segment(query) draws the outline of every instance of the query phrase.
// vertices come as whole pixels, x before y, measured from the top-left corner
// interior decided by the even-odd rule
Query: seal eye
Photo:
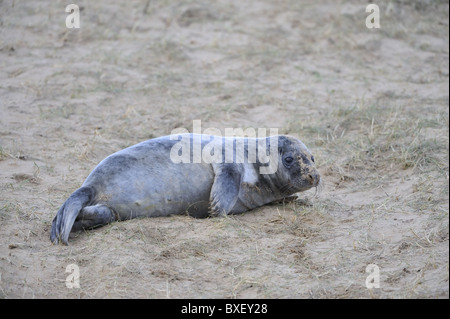
[[[291,157],[287,157],[286,156],[285,161],[287,164],[291,164],[293,162],[293,158]]]
[[[311,156],[311,159],[313,163],[315,162],[314,157],[315,156]]]

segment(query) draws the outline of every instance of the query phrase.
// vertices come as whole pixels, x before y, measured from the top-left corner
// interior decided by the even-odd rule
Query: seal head
[[[289,195],[298,192],[304,191],[319,185],[320,181],[320,175],[315,166],[314,157],[306,146],[299,140],[289,136],[280,136],[278,140],[279,162],[279,168],[276,173],[278,181],[283,181],[284,185],[279,186],[281,191]]]

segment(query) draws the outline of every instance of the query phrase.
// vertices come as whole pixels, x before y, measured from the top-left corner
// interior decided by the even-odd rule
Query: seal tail
[[[83,208],[91,203],[95,195],[95,190],[91,187],[81,187],[71,194],[71,195],[61,207],[54,218],[52,224],[50,238],[53,243],[56,244],[60,242],[66,245],[68,244],[68,239],[74,223],[78,215]]]

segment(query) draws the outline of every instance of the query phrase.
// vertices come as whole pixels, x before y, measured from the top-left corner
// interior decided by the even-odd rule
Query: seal
[[[53,243],[67,244],[71,231],[95,228],[116,221],[142,217],[168,216],[174,214],[186,214],[199,218],[242,213],[319,185],[321,177],[315,167],[313,155],[301,141],[291,136],[281,135],[258,138],[236,137],[223,137],[201,134],[187,134],[164,136],[145,141],[112,154],[99,163],[89,175],[80,188],[70,195],[58,211],[52,222],[50,238]],[[201,159],[194,157],[196,148],[203,155]],[[253,151],[255,147],[258,157]],[[268,156],[266,161],[262,155]]]

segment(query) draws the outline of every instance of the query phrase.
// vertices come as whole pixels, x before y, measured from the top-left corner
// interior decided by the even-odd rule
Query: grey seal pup
[[[67,244],[70,232],[98,227],[116,221],[142,217],[168,216],[174,214],[188,214],[194,217],[203,217],[241,213],[320,185],[320,176],[315,167],[313,155],[301,141],[291,136],[279,135],[262,138],[228,137],[187,133],[160,137],[145,141],[112,154],[99,163],[89,175],[80,188],[70,195],[58,211],[52,222],[50,238],[53,243]],[[201,158],[196,157],[195,152],[201,152]]]

